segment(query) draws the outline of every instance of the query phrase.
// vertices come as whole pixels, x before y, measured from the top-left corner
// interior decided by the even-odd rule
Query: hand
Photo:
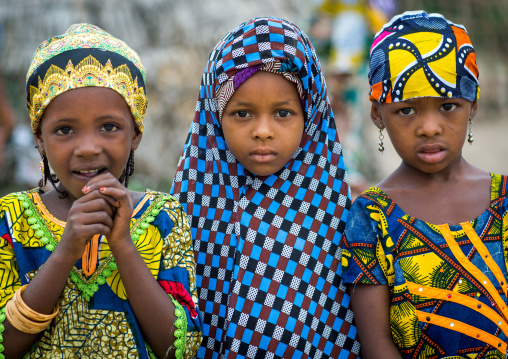
[[[65,257],[70,258],[75,262],[82,256],[86,246],[92,237],[97,234],[109,236],[113,225],[113,218],[116,206],[116,200],[97,191],[90,191],[82,197],[74,201],[68,215],[67,222],[63,235],[57,248],[65,253]]]
[[[111,248],[125,240],[130,240],[130,223],[134,204],[132,192],[126,188],[109,172],[105,172],[90,180],[84,188],[84,192],[88,194],[96,192],[103,196],[111,205],[113,210],[111,231],[107,236],[109,244]]]

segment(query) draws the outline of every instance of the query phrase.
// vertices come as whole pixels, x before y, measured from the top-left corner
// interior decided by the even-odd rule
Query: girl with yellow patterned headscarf
[[[508,243],[508,177],[486,172],[467,162],[462,155],[462,148],[467,138],[469,143],[473,142],[471,126],[477,111],[479,88],[475,52],[465,28],[446,20],[442,15],[413,11],[396,16],[377,33],[371,48],[369,77],[372,121],[381,130],[385,129],[401,160],[400,166],[386,178],[360,195],[352,205],[342,245],[348,251],[343,280],[350,285],[352,303],[364,358],[506,358],[508,345],[507,267]],[[385,150],[381,133],[379,151]]]

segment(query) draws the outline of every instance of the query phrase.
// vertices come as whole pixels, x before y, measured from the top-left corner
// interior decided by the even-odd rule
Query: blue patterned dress
[[[404,358],[505,358],[508,339],[507,271],[508,245],[508,177],[491,174],[491,205],[479,216],[471,221],[452,225],[445,224],[437,225],[430,224],[408,215],[387,195],[378,188],[372,188],[363,193],[353,204],[344,238],[344,281],[351,284],[388,285],[391,293],[390,322],[393,340]]]

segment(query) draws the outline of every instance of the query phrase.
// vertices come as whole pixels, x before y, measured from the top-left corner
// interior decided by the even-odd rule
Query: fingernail
[[[100,187],[100,191],[102,192],[106,191],[106,187]]]
[[[82,190],[85,194],[86,193],[89,191],[89,187],[88,186],[84,186]]]

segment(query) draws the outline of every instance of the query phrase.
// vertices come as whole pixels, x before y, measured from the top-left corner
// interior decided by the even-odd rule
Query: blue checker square
[[[286,212],[286,217],[285,219],[289,221],[293,221],[297,213],[298,212],[292,209],[288,209],[287,214]]]
[[[268,318],[267,322],[273,323],[277,323],[278,318],[280,315],[280,311],[276,310],[273,307],[270,312],[270,314]]]
[[[305,239],[298,237],[295,242],[293,246],[294,249],[301,251],[303,251],[304,247],[307,242]],[[301,226],[304,227],[306,226]]]
[[[247,343],[251,342],[252,337],[253,333],[253,331],[249,329],[245,328],[242,338],[243,341]]]
[[[302,276],[302,281],[306,282],[306,283],[310,282],[311,276],[312,278],[313,271],[307,268],[306,268]]]
[[[246,54],[246,57],[247,61],[252,62],[257,61],[261,59],[260,55],[257,51],[256,53],[252,53]]]
[[[290,317],[289,317],[287,321],[287,324],[285,329],[289,331],[293,331],[295,328],[297,322],[296,318]]]
[[[263,277],[261,281],[260,289],[261,288],[269,288],[270,284],[271,286],[272,280],[269,278]]]
[[[304,200],[305,196],[305,195],[307,192],[305,189],[301,188],[300,187],[297,191],[296,196],[295,194],[295,199],[302,200]]]
[[[256,37],[254,36],[249,36],[251,37],[244,38],[243,41],[243,46],[247,46],[257,44]],[[253,61],[258,60],[260,59],[258,58],[254,60]],[[249,58],[247,58],[249,62],[250,61]]]
[[[268,212],[272,213],[276,213],[278,209],[280,206],[280,204],[274,201],[273,201],[268,208]]]
[[[330,341],[327,341],[327,342],[323,351],[326,355],[330,355],[332,350],[334,346]]]
[[[272,27],[280,28],[284,28],[283,27],[282,23],[277,21],[273,21],[268,19],[267,22],[268,25]]]
[[[256,192],[253,196],[251,202],[258,204],[262,203],[261,202],[265,197],[264,195],[258,192]]]
[[[270,224],[269,224],[265,222],[261,222],[259,227],[258,229],[258,233],[264,236],[266,236],[270,228]]]
[[[245,286],[250,286],[251,282],[252,282],[253,276],[254,274],[251,272],[245,272],[244,274],[244,278],[242,282],[242,284],[247,285]],[[239,298],[238,300],[240,300]]]
[[[288,346],[285,344],[281,342],[280,341],[275,352],[275,354],[281,357],[283,356],[285,351]]]
[[[293,304],[298,307],[301,307],[304,299],[305,297],[305,295],[299,292],[297,292],[293,301]]]
[[[270,35],[269,37],[271,42],[277,42],[284,43],[284,35],[282,34],[270,33]]]
[[[258,246],[253,246],[252,251],[250,257],[250,258],[255,260],[259,260],[262,248],[261,248]]]
[[[291,260],[289,260],[286,267],[285,272],[290,275],[293,275],[296,269],[297,265],[297,263]]]
[[[278,289],[277,293],[277,297],[280,298],[285,298],[288,290],[288,287],[285,285],[281,284]]]
[[[338,359],[347,359],[350,353],[350,351],[347,351],[347,350],[343,348],[340,352]]]

